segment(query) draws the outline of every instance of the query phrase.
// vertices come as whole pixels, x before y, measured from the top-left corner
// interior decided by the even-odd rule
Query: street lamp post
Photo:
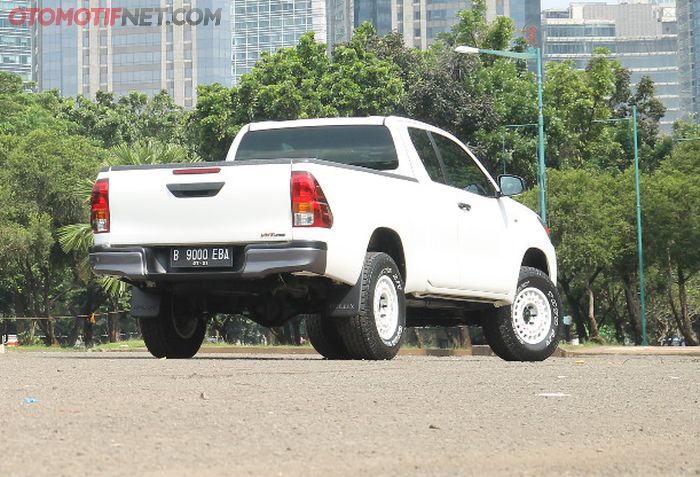
[[[632,116],[623,118],[603,120],[595,120],[592,122],[601,123],[611,123],[623,121],[631,121],[633,129],[634,172],[635,173],[636,215],[637,242],[638,256],[638,265],[640,294],[640,312],[642,339],[642,345],[648,345],[646,309],[645,284],[642,233],[641,204],[640,197],[640,174],[639,165],[638,134],[637,105],[632,105]]]
[[[543,222],[547,225],[546,184],[545,157],[544,125],[543,106],[543,86],[542,63],[541,52],[540,48],[530,48],[525,52],[513,52],[498,50],[484,49],[466,46],[457,46],[454,51],[461,54],[488,54],[503,57],[525,60],[535,59],[537,63],[538,114],[538,172],[539,202],[540,216]]]

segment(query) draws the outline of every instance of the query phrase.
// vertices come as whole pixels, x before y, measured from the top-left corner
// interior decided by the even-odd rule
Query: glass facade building
[[[682,110],[683,114],[694,114],[696,120],[700,119],[700,64],[697,63],[700,59],[700,2],[696,0],[677,0],[678,34],[679,46],[678,51],[680,66],[680,87]]]
[[[458,20],[457,14],[461,10],[471,8],[471,0],[391,0],[393,29],[401,33],[407,46],[425,49],[434,43],[440,33],[449,32]],[[540,0],[486,0],[487,20],[491,21],[498,16],[507,16],[514,20],[516,28],[516,36],[524,36],[532,45],[539,45],[541,38],[541,22],[540,18],[541,4]]]
[[[327,10],[328,43],[333,44],[349,41],[355,28],[365,22],[371,23],[380,35],[385,35],[394,29],[392,21],[392,0],[327,0]]]
[[[549,10],[544,12],[543,28],[544,36],[544,61],[573,61],[578,69],[584,69],[596,48],[605,48],[626,68],[631,71],[631,83],[635,86],[644,75],[650,77],[655,82],[655,94],[667,109],[665,117],[661,121],[662,129],[669,132],[673,122],[680,117],[678,34],[674,7],[663,7],[649,3],[611,5],[599,4],[575,4],[567,10]]]
[[[251,70],[263,52],[274,53],[277,49],[296,45],[300,37],[307,32],[314,32],[316,40],[325,43],[327,39],[326,18],[326,0],[233,0],[230,9],[232,39],[231,44],[232,66],[230,74],[236,84],[241,76]]]
[[[113,92],[117,97],[136,90],[151,96],[165,89],[180,106],[191,107],[195,104],[197,86],[215,82],[230,85],[230,22],[227,9],[222,9],[222,17],[218,25],[213,21],[206,25],[177,24],[170,21],[154,22],[150,25],[141,25],[118,21],[113,26],[90,22],[84,25],[52,24],[34,26],[35,58],[34,76],[40,90],[57,89],[65,96],[83,95],[94,99],[97,90]],[[40,0],[40,8],[96,8],[116,6],[134,11],[138,8],[158,8],[166,12],[165,19],[175,10],[216,9],[214,0],[120,0],[118,4],[103,0]]]
[[[0,70],[17,74],[25,81],[32,80],[32,60],[31,31],[28,24],[17,26],[10,24],[9,15],[12,10],[16,8],[28,8],[31,2],[28,0],[0,0]]]

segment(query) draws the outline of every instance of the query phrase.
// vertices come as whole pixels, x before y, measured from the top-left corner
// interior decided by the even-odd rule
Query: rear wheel
[[[338,322],[338,329],[351,358],[355,359],[382,360],[392,359],[398,353],[405,330],[406,308],[403,280],[395,261],[387,254],[379,252],[367,252],[361,278],[360,306],[358,315]]]
[[[561,328],[560,312],[562,308],[558,291],[547,275],[537,269],[530,267],[521,267],[520,275],[513,305],[495,309],[490,315],[484,318],[483,325],[484,333],[493,352],[504,360],[513,361],[540,361],[549,357],[556,349],[560,340]]]
[[[348,359],[349,355],[348,351],[338,330],[337,321],[319,314],[305,316],[305,322],[306,330],[309,340],[316,351],[324,357],[328,359]]]
[[[206,321],[200,312],[183,300],[177,300],[167,295],[161,298],[161,304],[159,316],[154,318],[140,318],[139,321],[143,338],[147,348],[154,357],[161,358],[191,358],[197,353],[204,339],[206,330]]]

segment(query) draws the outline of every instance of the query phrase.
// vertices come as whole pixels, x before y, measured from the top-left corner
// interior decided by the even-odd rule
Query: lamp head
[[[479,49],[474,47],[466,46],[459,46],[454,49],[455,53],[465,54],[477,54],[479,53]]]

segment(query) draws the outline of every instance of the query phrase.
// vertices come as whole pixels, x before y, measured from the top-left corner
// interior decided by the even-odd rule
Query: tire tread
[[[518,340],[512,328],[511,307],[506,306],[495,309],[483,321],[483,329],[489,345],[495,354],[506,361],[541,361],[551,356],[558,344],[561,333],[561,321],[559,323],[553,343],[543,350],[532,350]],[[556,298],[560,310],[561,302],[556,287],[545,273],[536,268],[523,266],[520,270],[518,285],[527,278],[537,278],[545,281],[551,286]]]

